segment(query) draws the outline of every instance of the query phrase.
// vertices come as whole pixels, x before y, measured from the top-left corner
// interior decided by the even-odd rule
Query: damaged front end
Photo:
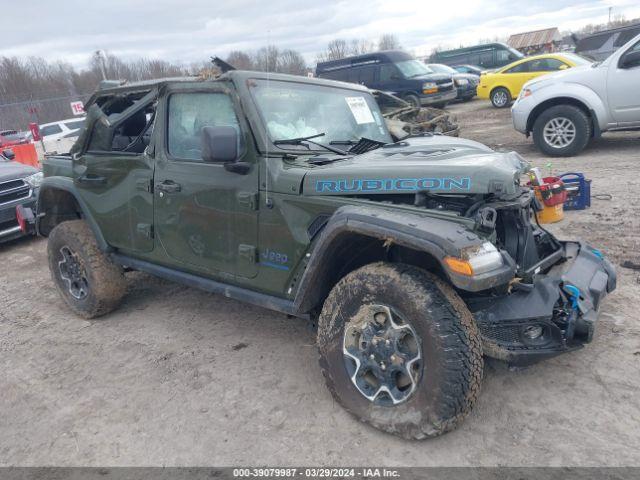
[[[560,241],[533,221],[537,217],[535,200],[525,200],[519,209],[514,206],[494,205],[496,211],[495,244],[515,262],[515,275],[507,285],[474,293],[461,292],[475,319],[482,336],[485,355],[506,361],[511,365],[523,366],[581,347],[592,340],[601,300],[616,288],[616,273],[611,263],[598,251],[581,242]],[[483,213],[481,208],[477,215],[480,219]]]
[[[472,296],[465,299],[475,318],[483,339],[483,347],[485,355],[506,361],[513,366],[523,366],[579,348],[592,340],[601,300],[616,288],[616,274],[612,265],[596,250],[583,243],[575,242],[561,242],[561,246],[554,264],[544,272],[536,273],[526,279],[517,278],[502,295],[496,293],[482,296]]]

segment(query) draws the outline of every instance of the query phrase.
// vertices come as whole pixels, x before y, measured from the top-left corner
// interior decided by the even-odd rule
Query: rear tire
[[[54,228],[48,237],[48,258],[51,275],[58,291],[69,307],[78,315],[86,319],[95,318],[109,313],[119,305],[125,292],[125,281],[122,268],[114,263],[99,249],[94,235],[87,223],[82,220],[62,222]]]
[[[437,436],[454,429],[470,412],[479,394],[483,369],[481,341],[473,317],[454,289],[434,275],[418,268],[402,264],[374,263],[351,272],[336,284],[325,301],[319,320],[317,341],[320,355],[320,365],[328,387],[337,402],[359,419],[387,432],[409,439],[421,439]]]
[[[509,106],[512,100],[509,90],[503,87],[498,87],[491,91],[490,98],[492,103],[494,107],[499,108],[505,108]]]
[[[577,155],[586,147],[591,137],[592,131],[591,120],[583,110],[572,105],[556,105],[544,111],[536,118],[533,128],[533,139],[535,144],[544,154],[556,157]]]

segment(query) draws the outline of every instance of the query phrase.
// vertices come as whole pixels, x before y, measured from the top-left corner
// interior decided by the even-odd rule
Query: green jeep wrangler
[[[48,237],[49,266],[57,289],[70,308],[81,317],[94,318],[116,309],[125,293],[124,272],[138,270],[315,322],[320,361],[327,385],[336,400],[358,418],[388,432],[416,440],[453,430],[471,410],[479,394],[483,371],[483,354],[520,366],[579,348],[592,339],[600,302],[616,285],[615,270],[600,252],[582,243],[560,241],[536,223],[538,204],[529,188],[519,185],[528,165],[517,153],[499,153],[475,142],[432,134],[392,139],[373,96],[362,86],[332,81],[256,72],[231,71],[215,78],[170,79],[131,84],[106,81],[87,103],[87,124],[69,155],[47,157],[36,212],[38,234]]]

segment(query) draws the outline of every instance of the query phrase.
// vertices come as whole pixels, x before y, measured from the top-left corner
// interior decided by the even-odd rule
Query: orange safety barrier
[[[34,143],[29,143],[27,144],[14,145],[8,148],[14,152],[15,156],[14,162],[15,161],[38,168],[40,168],[40,165]]]

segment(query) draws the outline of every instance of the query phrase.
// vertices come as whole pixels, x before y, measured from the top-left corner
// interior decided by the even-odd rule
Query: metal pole
[[[98,50],[94,53],[98,61],[99,66],[101,71],[102,79],[105,80],[107,79],[106,74],[105,61],[102,50]]]

